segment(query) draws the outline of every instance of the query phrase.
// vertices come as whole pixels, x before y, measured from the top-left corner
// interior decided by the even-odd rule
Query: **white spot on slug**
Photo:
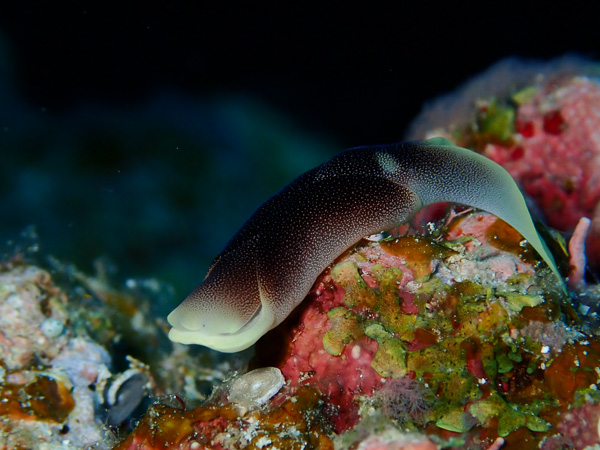
[[[377,152],[376,155],[377,161],[381,169],[388,173],[394,173],[399,170],[399,166],[396,160],[392,156],[387,153]]]

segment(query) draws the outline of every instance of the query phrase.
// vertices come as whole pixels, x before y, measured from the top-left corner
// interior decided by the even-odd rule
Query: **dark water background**
[[[172,284],[181,298],[200,281],[210,261],[258,204],[294,177],[346,147],[399,141],[425,101],[451,90],[503,57],[551,58],[571,51],[598,60],[598,34],[595,15],[579,4],[564,6],[498,3],[475,10],[461,6],[428,2],[381,2],[352,6],[337,2],[318,7],[306,3],[206,2],[197,1],[49,2],[1,2],[0,13],[0,239],[6,242],[32,223],[37,229],[43,251],[92,272],[94,259],[105,257],[118,271],[115,278],[154,277]]]

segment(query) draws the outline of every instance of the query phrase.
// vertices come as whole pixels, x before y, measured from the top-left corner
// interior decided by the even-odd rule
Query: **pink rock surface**
[[[484,154],[505,167],[542,209],[550,225],[561,230],[572,230],[582,216],[591,217],[597,215],[597,206],[600,199],[600,85],[592,79],[575,77],[558,83],[552,82],[543,85],[533,97],[517,109],[516,128],[519,137],[511,147],[490,143],[484,148]]]
[[[290,355],[281,369],[284,376],[293,386],[303,383],[309,378],[309,383],[319,389],[339,409],[333,418],[338,432],[346,430],[358,422],[358,405],[353,401],[357,395],[372,395],[382,378],[370,365],[378,346],[376,342],[366,337],[345,347],[341,356],[333,357],[324,349],[322,343],[329,324],[328,311],[342,304],[343,292],[339,287],[333,286],[330,278],[326,277],[318,286],[311,303],[302,314],[291,346]]]
[[[372,365],[380,345],[375,339],[365,336],[350,341],[338,357],[327,352],[323,344],[326,333],[332,328],[332,322],[327,313],[344,304],[344,289],[334,282],[329,274],[325,273],[320,277],[311,293],[300,308],[300,313],[287,328],[291,327],[289,347],[280,366],[284,376],[291,386],[306,384],[317,388],[334,408],[333,419],[337,433],[348,430],[359,422],[359,399],[365,396],[370,397],[386,384],[383,376]],[[458,219],[459,226],[452,227],[445,238],[449,240],[470,236],[464,245],[469,257],[458,256],[447,258],[442,265],[439,259],[432,259],[430,265],[432,273],[445,283],[451,284],[465,280],[473,280],[487,285],[502,284],[516,274],[534,275],[534,266],[523,261],[515,254],[501,250],[491,245],[485,233],[497,220],[494,216],[483,212],[467,214]],[[370,243],[340,260],[337,267],[348,262],[355,264],[364,283],[371,288],[377,290],[378,281],[372,275],[377,266],[401,270],[401,279],[395,282],[398,288],[397,297],[405,314],[416,316],[418,312],[413,299],[421,283],[415,281],[415,275],[403,258],[390,254],[377,243]],[[416,351],[428,347],[431,343],[419,342],[417,338],[404,344],[409,351]],[[267,347],[275,338],[267,337],[259,346],[257,351],[261,353],[261,344]],[[476,361],[468,360],[469,370],[477,372]],[[374,321],[378,321],[376,313],[366,312]],[[362,312],[361,306],[356,306],[353,310],[358,313]],[[433,301],[430,306],[434,310],[436,306]]]
[[[42,362],[46,363],[58,354],[68,341],[67,335],[60,333],[57,337],[44,332],[43,324],[52,319],[56,324],[64,324],[67,320],[67,314],[65,310],[66,296],[54,287],[47,272],[31,266],[22,266],[0,274],[0,352],[0,360],[7,369],[21,369],[30,364],[32,359],[44,354]]]
[[[549,63],[536,65],[512,60],[503,61],[458,89],[457,93],[441,98],[428,107],[412,125],[410,139],[422,139],[434,136],[443,136],[461,145],[478,151],[502,165],[515,179],[532,202],[532,210],[542,213],[542,218],[549,226],[568,233],[572,232],[582,216],[592,220],[586,244],[587,263],[598,272],[600,268],[600,128],[600,84],[598,79],[585,75],[596,71],[599,65],[567,58]]]
[[[426,438],[422,438],[416,437],[411,440],[409,436],[395,440],[389,440],[379,436],[375,436],[362,441],[358,447],[359,450],[435,450],[439,448],[435,443]]]
[[[99,449],[109,448],[114,441],[107,435],[105,427],[98,419],[98,412],[101,399],[95,387],[106,383],[111,374],[109,370],[110,357],[105,349],[88,338],[74,336],[71,327],[72,319],[67,308],[68,294],[55,285],[49,273],[35,266],[19,265],[12,268],[8,268],[0,273],[0,391],[6,396],[0,396],[0,402],[8,404],[11,399],[9,393],[16,391],[22,398],[22,411],[7,411],[0,418],[0,448],[41,448],[45,445],[49,448],[62,448],[79,449],[94,445]],[[46,403],[51,410],[58,402],[41,394],[33,400],[26,393],[27,387],[42,377],[57,381],[67,387],[75,405],[63,423],[44,417],[38,417],[26,407],[33,401]]]
[[[600,404],[587,404],[568,411],[563,415],[562,421],[556,426],[561,435],[550,438],[546,441],[542,447],[543,450],[554,450],[566,448],[584,449],[589,448],[597,448],[600,444]]]

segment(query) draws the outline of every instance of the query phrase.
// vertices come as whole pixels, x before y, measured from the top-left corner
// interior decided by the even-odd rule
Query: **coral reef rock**
[[[155,402],[137,427],[117,448],[288,448],[410,448],[529,449],[562,445],[580,448],[578,442],[599,443],[596,424],[584,424],[577,418],[597,408],[600,349],[598,338],[587,329],[553,275],[523,238],[504,222],[485,212],[465,211],[426,225],[429,233],[415,232],[374,242],[364,240],[321,275],[304,303],[281,325],[259,340],[251,366],[258,369],[217,386],[211,397],[198,408]]]
[[[41,445],[78,449],[98,443],[98,448],[110,448],[111,439],[101,421],[97,420],[97,410],[102,403],[101,390],[112,374],[109,370],[110,357],[105,349],[88,338],[75,336],[67,329],[70,318],[67,308],[68,298],[53,282],[48,272],[34,266],[18,265],[0,272],[0,448],[37,448]]]

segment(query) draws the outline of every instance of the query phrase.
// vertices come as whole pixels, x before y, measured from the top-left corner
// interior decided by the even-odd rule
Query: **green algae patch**
[[[416,281],[425,281],[429,279],[435,267],[432,261],[443,259],[457,252],[436,242],[429,237],[423,236],[405,236],[391,240],[384,240],[380,242],[381,248],[393,255],[401,257],[405,262],[406,266],[412,271]]]
[[[448,338],[439,344],[418,351],[410,352],[408,357],[407,364],[408,369],[416,373],[417,377],[421,377],[424,373],[462,373],[466,366],[466,353],[461,346],[462,339],[454,338]]]
[[[453,317],[456,322],[460,323],[463,329],[463,334],[476,335],[482,318],[488,316],[488,306],[484,299],[478,296],[468,297],[459,296]]]
[[[408,351],[402,341],[396,338],[388,331],[384,327],[377,323],[370,323],[365,330],[365,334],[369,337],[377,341],[379,345],[377,352],[371,363],[371,367],[383,377],[401,378],[407,374],[406,365],[406,358]]]
[[[345,291],[344,298],[344,304],[350,308],[372,308],[377,300],[377,293],[368,287],[362,278],[354,261],[345,261],[338,264],[331,269],[331,278]]]
[[[451,286],[444,284],[437,278],[432,278],[428,281],[423,283],[419,292],[414,295],[413,302],[418,311],[417,324],[423,328],[435,330],[443,335],[449,335],[454,332],[456,324],[460,323],[463,335],[474,334],[483,318],[487,318],[487,290],[481,286],[469,281],[455,284]]]
[[[482,286],[466,279],[465,281],[457,282],[451,286],[452,292],[458,293],[465,298],[469,299],[474,298],[480,298],[485,297],[486,293],[486,289]]]
[[[436,421],[436,425],[440,428],[450,431],[459,433],[463,433],[469,431],[474,425],[473,420],[464,412],[464,408],[460,408],[455,410],[451,411]]]
[[[429,298],[436,294],[449,292],[451,287],[445,284],[440,280],[436,276],[426,281],[422,282],[421,286],[416,294],[424,298]],[[427,311],[424,309],[419,309],[420,314]]]
[[[417,326],[418,316],[413,314],[407,314],[403,311],[399,300],[395,293],[387,291],[381,293],[374,310],[378,315],[381,324],[389,331],[393,333],[402,340],[411,341],[415,338],[415,329]]]
[[[362,328],[358,322],[357,315],[343,307],[338,307],[328,311],[328,317],[331,322],[330,328],[325,334],[323,340],[323,344],[326,351],[333,356],[338,356],[342,354],[346,344],[352,341],[360,339],[364,334]]]
[[[477,333],[483,335],[495,333],[496,334],[502,333],[508,330],[508,325],[510,320],[508,312],[498,301],[486,304],[486,310],[477,317]]]
[[[497,294],[506,299],[507,307],[511,310],[516,312],[520,312],[524,307],[534,307],[539,305],[543,303],[544,301],[543,297],[536,295],[535,296],[515,293],[504,292]]]
[[[539,346],[530,339],[524,339],[518,344],[509,344],[512,330],[518,329],[543,314],[546,322],[555,320],[556,310],[552,315],[544,313],[548,304],[543,297],[523,293],[529,278],[516,276],[512,281],[511,292],[496,292],[496,288],[467,281],[448,285],[425,273],[434,266],[433,260],[448,254],[425,255],[424,248],[430,249],[435,246],[423,245],[419,254],[414,240],[404,240],[413,252],[404,257],[407,267],[423,278],[417,292],[405,293],[398,289],[403,276],[401,269],[373,265],[369,273],[377,282],[376,290],[365,286],[355,266],[347,266],[346,284],[352,286],[351,294],[344,298],[345,305],[358,311],[359,321],[354,317],[351,322],[359,325],[367,336],[377,341],[379,346],[371,365],[382,377],[400,377],[412,373],[436,392],[436,400],[426,419],[442,429],[459,433],[467,433],[477,425],[496,430],[500,436],[507,436],[521,428],[537,432],[549,431],[549,423],[537,416],[541,410],[537,407],[528,407],[526,403],[544,405],[544,410],[554,407],[540,398],[531,396],[536,390],[520,384],[520,374],[539,377]],[[329,351],[343,352],[343,345],[359,333],[355,330],[336,335],[337,348],[330,344]],[[339,326],[335,330],[349,328],[348,315],[336,312]],[[498,393],[495,383],[510,391]],[[423,339],[423,330],[432,338]]]
[[[469,401],[477,400],[483,395],[474,377],[465,369],[457,372],[439,373],[433,375],[432,380],[438,383],[441,387],[441,394],[440,398],[449,405],[463,405]]]
[[[522,409],[515,405],[508,403],[496,392],[492,392],[489,397],[476,403],[472,404],[469,408],[469,413],[473,415],[481,424],[489,426],[492,419],[496,418],[498,435],[504,438],[514,431],[524,426],[532,431],[539,432],[544,432],[549,430],[551,425],[547,422],[528,411],[524,408]]]
[[[468,410],[470,414],[474,416],[483,426],[490,426],[492,419],[497,418],[498,428],[498,436],[505,437],[513,431],[525,425],[526,421],[525,414],[507,404],[501,396],[494,392],[492,392],[489,397],[471,405]]]
[[[372,322],[367,325],[364,330],[366,335],[380,343],[385,340],[393,338],[393,335],[388,331],[380,324],[375,322]]]
[[[511,95],[511,100],[518,105],[522,105],[528,103],[533,100],[535,96],[539,91],[539,87],[535,86],[528,86],[523,88],[516,92]]]
[[[381,290],[396,290],[399,284],[403,278],[403,271],[396,267],[392,267],[386,268],[379,264],[376,264],[371,267],[370,272],[372,276],[376,279],[379,285]]]
[[[400,378],[407,374],[406,361],[407,350],[403,343],[399,339],[389,338],[381,341],[377,352],[371,364],[371,367],[384,377]]]
[[[513,370],[514,366],[513,362],[509,359],[508,355],[503,354],[499,354],[496,359],[497,363],[497,369],[498,373],[502,374],[507,373]]]
[[[523,361],[523,357],[521,354],[521,353],[514,351],[510,351],[507,355],[510,360],[515,362],[518,363],[522,362]]]
[[[364,288],[366,286],[359,273],[356,264],[352,261],[344,261],[334,266],[331,270],[331,276],[334,281],[347,292],[351,292],[353,288],[359,287]]]
[[[380,265],[374,265],[370,270],[370,274],[377,283],[377,289],[372,289],[364,283],[355,264],[351,262],[337,264],[332,271],[332,278],[345,290],[344,303],[346,307],[364,311],[369,310],[376,314],[379,322],[391,333],[395,334],[399,338],[406,341],[412,341],[418,318],[416,314],[407,314],[402,310],[401,301],[398,295],[398,286],[403,276],[403,272],[395,267],[386,268]],[[343,337],[339,334],[327,336],[327,342],[332,345],[328,348],[335,352],[339,351],[340,339],[345,340],[349,333],[355,336],[359,334],[356,329],[348,330],[349,323],[341,322],[335,328],[337,333],[342,327],[347,331],[342,331]]]
[[[484,110],[481,111],[477,121],[479,133],[490,141],[498,141],[505,143],[510,141],[515,131],[515,119],[516,113],[515,108],[509,105],[500,104],[497,99],[491,99]]]
[[[551,424],[544,420],[536,416],[531,415],[527,416],[525,426],[530,430],[536,432],[545,432],[549,430],[551,426]]]
[[[395,333],[398,338],[409,342],[415,340],[415,332],[417,321],[417,315],[408,315],[401,312],[386,317],[385,313],[381,315],[382,318],[388,330]]]

